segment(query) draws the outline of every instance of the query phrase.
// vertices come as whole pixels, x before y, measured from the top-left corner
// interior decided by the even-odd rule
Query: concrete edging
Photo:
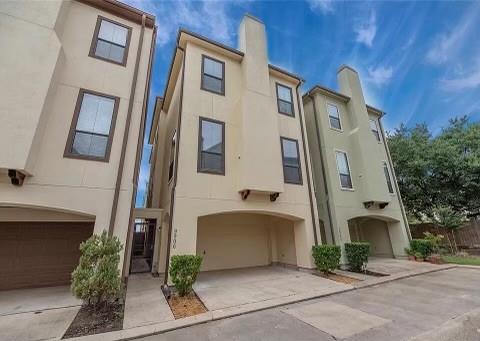
[[[330,296],[341,293],[368,288],[378,285],[425,274],[457,268],[472,268],[480,270],[480,267],[467,266],[452,264],[448,265],[439,265],[439,268],[417,271],[413,271],[381,277],[370,280],[353,285],[347,285],[351,288],[317,291],[316,293],[295,295],[257,302],[229,308],[210,311],[197,315],[181,319],[152,324],[116,331],[68,339],[71,341],[125,341],[164,333],[179,329],[214,321],[278,307],[287,305]]]

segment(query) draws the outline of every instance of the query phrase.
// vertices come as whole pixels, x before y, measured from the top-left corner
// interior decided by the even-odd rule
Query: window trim
[[[369,118],[369,122],[374,122],[375,125],[377,130],[376,130],[378,135],[378,139],[370,125],[370,130],[372,134],[373,134],[375,139],[378,143],[382,143],[382,136],[379,127],[378,121],[377,119],[373,119]]]
[[[387,174],[385,174],[385,175],[386,179],[387,191],[388,189],[389,194],[394,195],[395,195],[395,190],[392,177],[388,164],[388,162],[384,160],[382,160],[382,166],[384,173],[385,173],[385,167],[387,170]],[[390,191],[390,188],[391,186],[392,191]],[[390,186],[387,185],[390,183]],[[388,174],[388,179],[387,177]]]
[[[125,67],[127,63],[128,55],[131,39],[132,31],[132,27],[123,24],[110,19],[100,15],[97,18],[96,26],[95,27],[89,52],[89,56],[98,59],[115,64],[120,65]],[[126,43],[125,47],[125,51],[122,62],[118,62],[110,59],[95,55],[95,50],[97,45],[99,32],[101,23],[103,20],[107,21],[116,25],[124,27],[128,30]]]
[[[197,157],[197,172],[202,173],[218,175],[225,175],[225,122],[224,122],[210,118],[199,116],[198,140]],[[208,169],[202,169],[201,165],[202,149],[201,141],[202,131],[202,121],[205,121],[213,123],[220,124],[222,128],[222,169],[219,171]]]
[[[282,172],[283,170],[284,183],[289,184],[299,185],[303,185],[302,165],[301,160],[299,147],[298,140],[281,136],[280,137],[281,152],[282,162]],[[286,140],[295,142],[297,152],[298,160],[299,180],[299,182],[288,181],[285,176],[285,160],[284,155],[283,140]]]
[[[116,122],[119,106],[120,98],[118,97],[95,91],[82,88],[80,88],[77,98],[73,116],[70,127],[65,148],[63,157],[68,158],[87,160],[92,161],[109,162],[110,154],[115,130]],[[91,94],[97,96],[113,99],[115,101],[111,120],[106,149],[104,157],[99,157],[72,153],[73,141],[83,100],[85,94]]]
[[[281,114],[290,117],[295,117],[295,109],[293,93],[292,88],[284,84],[278,83],[280,82],[275,82],[276,88],[277,112]],[[290,102],[292,110],[292,112],[291,114],[287,113],[281,111],[280,108],[279,102],[281,101],[287,103],[289,103],[288,102],[279,98],[279,93],[278,89],[280,85],[281,86],[285,88],[288,88],[290,92],[291,102]]]
[[[170,145],[169,163],[168,168],[168,176],[169,176],[168,180],[168,184],[170,184],[174,176],[174,169],[176,160],[175,156],[175,152],[177,140],[177,137],[176,130],[174,130],[172,136],[171,134]],[[170,174],[170,167],[172,167],[172,173],[170,177]],[[172,146],[174,147],[172,151]],[[174,154],[172,155],[170,155],[170,154]]]
[[[327,116],[329,124],[330,129],[331,129],[338,132],[343,132],[343,124],[341,118],[340,111],[338,105],[334,104],[331,102],[326,102],[326,106]],[[340,123],[340,129],[336,128],[331,125],[330,114],[328,110],[328,106],[330,105],[336,107],[338,115],[339,125]]]
[[[334,154],[338,177],[341,190],[346,191],[354,191],[355,189],[353,181],[352,173],[349,159],[348,154],[346,151],[338,149],[334,149]],[[352,187],[351,188],[345,187],[342,186],[341,175],[337,159],[337,153],[342,153],[345,155],[348,169],[350,178],[350,183],[351,181]]]
[[[200,82],[201,80],[200,89],[202,90],[210,92],[218,95],[225,96],[225,81],[226,77],[225,72],[225,62],[204,54],[202,54],[201,67],[201,77]],[[207,74],[208,77],[211,77],[222,81],[221,84],[221,91],[219,92],[213,91],[215,90],[208,89],[204,87],[204,81],[203,81],[205,73],[204,72],[204,61],[206,58],[219,63],[222,64],[222,79]]]

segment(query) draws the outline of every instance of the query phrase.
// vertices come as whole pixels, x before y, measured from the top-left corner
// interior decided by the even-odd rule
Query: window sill
[[[338,129],[330,126],[330,128],[329,126],[330,130],[332,130],[339,133],[343,133],[343,129]]]
[[[342,191],[353,192],[356,190],[353,188],[347,188],[341,187],[340,188]]]
[[[103,157],[104,158],[85,155],[68,153],[66,153],[62,156],[65,158],[75,159],[87,161],[94,161],[108,163],[109,161],[109,156]]]

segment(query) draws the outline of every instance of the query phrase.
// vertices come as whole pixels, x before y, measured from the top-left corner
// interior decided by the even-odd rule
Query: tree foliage
[[[432,135],[425,124],[419,124],[412,128],[402,125],[388,136],[388,142],[399,186],[408,215],[421,220],[426,217],[431,219],[435,207],[442,206],[451,208],[455,211],[467,214],[472,214],[480,212],[480,123],[470,123],[466,116],[450,120],[448,126],[435,136]]]

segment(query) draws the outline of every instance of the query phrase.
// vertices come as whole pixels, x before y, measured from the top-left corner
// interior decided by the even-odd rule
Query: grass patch
[[[467,257],[455,256],[451,256],[445,255],[447,256],[442,256],[442,260],[447,263],[450,263],[464,265],[471,265],[480,266],[480,257]]]

